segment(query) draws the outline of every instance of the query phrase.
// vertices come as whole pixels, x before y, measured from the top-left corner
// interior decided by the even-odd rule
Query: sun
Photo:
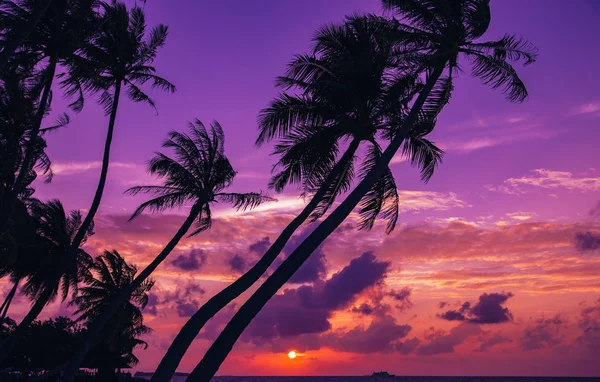
[[[291,350],[288,354],[288,357],[291,359],[293,359],[297,357],[297,353],[296,352],[292,350],[292,352]]]

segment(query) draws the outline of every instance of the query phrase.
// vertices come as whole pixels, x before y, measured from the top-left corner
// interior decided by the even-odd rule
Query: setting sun
[[[288,353],[288,357],[291,359],[293,359],[297,357],[297,353],[295,351],[291,351]]]

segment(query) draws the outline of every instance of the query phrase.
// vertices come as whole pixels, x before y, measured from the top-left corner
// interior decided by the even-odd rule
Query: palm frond
[[[221,202],[230,204],[238,211],[245,211],[249,209],[253,209],[263,203],[276,201],[277,200],[266,195],[261,192],[252,192],[250,193],[220,193],[215,195],[215,198]]]

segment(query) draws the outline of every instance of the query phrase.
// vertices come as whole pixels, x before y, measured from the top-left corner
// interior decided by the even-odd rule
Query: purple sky
[[[431,138],[446,151],[444,163],[427,186],[420,183],[418,171],[401,162],[392,165],[403,201],[402,228],[385,238],[380,225],[371,233],[336,232],[324,246],[327,274],[310,288],[319,289],[366,251],[390,263],[388,273],[351,299],[351,304],[391,301],[389,289],[412,288],[413,308],[372,320],[351,315],[349,305],[326,311],[322,319],[331,322],[334,331],[320,334],[320,351],[305,345],[313,336],[274,340],[255,349],[251,341],[240,346],[221,372],[236,374],[365,374],[373,364],[397,373],[429,374],[433,349],[441,342],[450,345],[436,361],[437,374],[576,374],[599,375],[600,369],[571,349],[572,358],[561,356],[564,346],[584,343],[577,334],[581,320],[596,311],[581,310],[600,297],[598,251],[582,254],[573,247],[574,234],[583,230],[599,232],[597,216],[587,214],[599,200],[600,182],[600,91],[598,36],[600,32],[600,1],[493,0],[492,23],[484,38],[491,41],[509,33],[528,38],[541,52],[537,63],[518,70],[530,90],[530,100],[515,105],[469,76],[468,64],[456,83],[453,99],[443,112]],[[108,184],[97,221],[93,250],[115,247],[143,266],[175,231],[178,217],[163,215],[126,225],[121,222],[141,199],[123,196],[125,188],[149,182],[144,166],[171,129],[185,131],[187,121],[198,118],[206,123],[216,119],[225,127],[227,153],[239,174],[233,189],[243,191],[265,189],[274,159],[267,148],[255,149],[257,113],[278,93],[272,82],[294,55],[308,51],[314,31],[324,23],[341,21],[352,12],[381,12],[378,0],[345,0],[167,1],[149,0],[145,7],[149,24],[168,23],[170,32],[166,47],[160,50],[156,64],[157,72],[178,86],[176,94],[151,93],[157,102],[159,116],[149,107],[124,100],[118,112]],[[193,249],[206,251],[207,261],[193,276],[166,264],[157,271],[157,291],[164,310],[183,287],[180,280],[193,280],[207,293],[181,303],[200,304],[232,279],[227,256],[244,255],[249,263],[257,258],[247,254],[248,246],[267,236],[272,240],[300,205],[292,188],[271,209],[243,216],[220,210],[214,230],[182,243],[172,258]],[[42,199],[59,197],[68,208],[89,208],[97,180],[108,118],[90,98],[81,114],[72,116],[72,125],[49,136],[49,152],[57,175],[50,185],[39,185],[37,196]],[[506,301],[515,319],[496,326],[441,321],[438,303],[477,302],[485,293],[515,293]],[[351,349],[352,338],[380,333],[395,322],[412,326],[411,335],[423,345],[406,358],[398,353],[364,354]],[[149,325],[155,329],[149,351],[139,351],[140,369],[152,370],[184,318],[172,315],[149,317]],[[557,315],[567,318],[564,341],[553,338],[542,318]],[[200,339],[180,370],[189,371],[210,342]],[[283,350],[295,348],[308,356],[290,365]],[[522,339],[541,331],[552,340],[532,345]],[[62,111],[66,103],[56,96],[53,111]],[[238,361],[245,357],[254,357],[243,368]],[[406,327],[396,326],[398,336],[406,334]],[[282,295],[276,300],[292,304]],[[338,330],[349,330],[342,339]]]

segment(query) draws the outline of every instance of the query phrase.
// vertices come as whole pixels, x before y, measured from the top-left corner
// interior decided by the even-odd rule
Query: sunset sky
[[[419,172],[397,157],[392,165],[401,198],[400,225],[388,236],[382,221],[370,232],[358,231],[352,216],[313,255],[297,275],[267,305],[248,329],[218,373],[230,375],[359,375],[381,370],[403,375],[600,375],[600,155],[600,82],[599,69],[600,1],[495,0],[491,2],[492,22],[485,39],[499,39],[505,32],[525,37],[539,48],[539,62],[519,70],[531,96],[524,104],[509,104],[502,96],[469,76],[468,69],[457,79],[454,95],[430,138],[446,152],[443,163],[427,186],[419,181]],[[168,23],[170,35],[156,62],[157,72],[177,85],[176,94],[150,93],[157,102],[158,115],[147,106],[123,100],[118,115],[107,187],[87,250],[96,256],[104,249],[115,249],[140,268],[146,265],[172,237],[188,212],[184,208],[161,215],[144,215],[130,224],[125,221],[143,198],[122,195],[126,188],[157,181],[146,174],[145,166],[171,129],[184,131],[188,120],[219,121],[226,133],[226,152],[238,172],[233,191],[265,191],[273,162],[269,147],[255,148],[257,113],[278,93],[272,82],[294,55],[307,52],[316,29],[325,23],[342,21],[347,13],[382,12],[378,0],[281,0],[165,1],[149,0],[145,7],[149,25]],[[136,352],[141,362],[134,370],[153,371],[181,326],[198,307],[252,265],[305,203],[291,187],[273,203],[265,204],[253,212],[241,213],[215,206],[213,229],[182,242],[153,276],[157,280],[143,318],[154,332],[146,337],[150,347]],[[58,198],[70,209],[88,209],[96,186],[108,119],[93,99],[88,99],[83,113],[72,116],[72,125],[49,136],[49,152],[56,176],[50,185],[38,184],[36,196],[43,200]],[[190,371],[248,294],[244,295],[207,325],[186,355],[178,371]],[[46,308],[42,317],[70,314],[73,309],[57,302]],[[10,316],[19,320],[28,309],[28,301],[21,296],[12,306]],[[296,247],[313,227],[308,226],[291,240],[282,257]],[[63,112],[66,104],[57,88],[52,112]],[[7,280],[0,280],[0,291],[7,294]],[[293,361],[286,354],[293,349],[299,354]]]

